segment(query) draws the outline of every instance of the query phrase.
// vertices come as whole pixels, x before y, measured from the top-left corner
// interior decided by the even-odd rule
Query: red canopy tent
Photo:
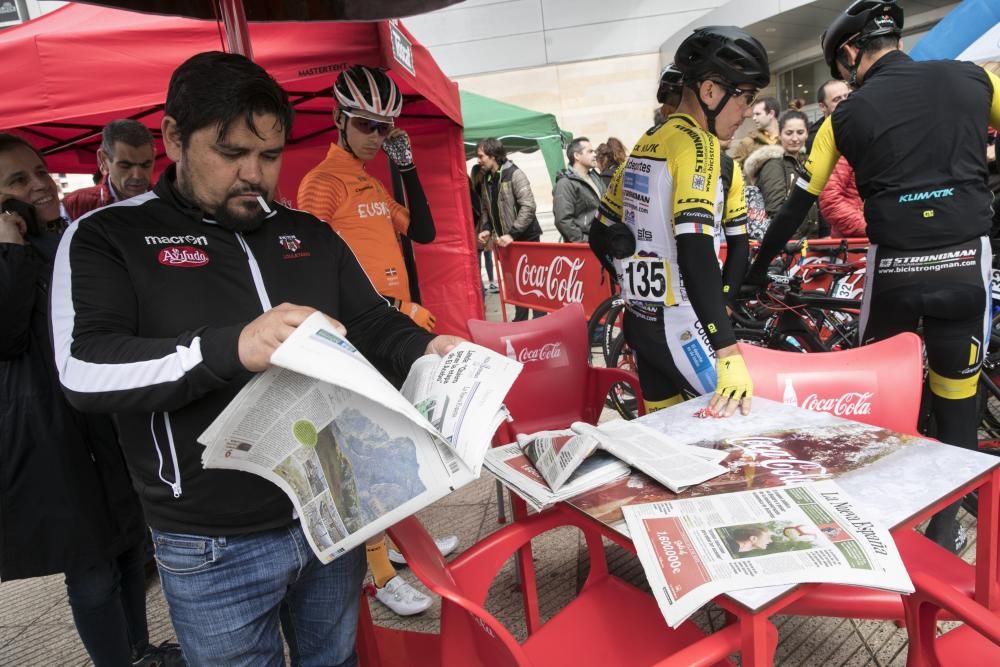
[[[350,23],[313,21],[249,24],[255,59],[287,90],[296,108],[296,120],[284,159],[278,195],[293,204],[300,179],[324,154],[337,133],[333,130],[331,85],[338,72],[354,63],[387,68],[407,98],[399,124],[412,135],[415,158],[439,233],[433,245],[414,246],[423,303],[437,316],[439,332],[467,334],[466,319],[483,316],[465,168],[458,87],[442,73],[430,55],[399,22]],[[6,64],[7,94],[0,96],[0,126],[24,136],[43,152],[54,172],[91,173],[97,168],[95,155],[103,125],[114,118],[135,118],[150,127],[159,142],[159,127],[168,79],[176,66],[198,51],[221,50],[225,39],[217,22],[137,13],[82,4],[70,5],[0,34],[0,57]],[[383,156],[368,168],[388,183],[388,166]],[[159,168],[166,165],[161,152]]]

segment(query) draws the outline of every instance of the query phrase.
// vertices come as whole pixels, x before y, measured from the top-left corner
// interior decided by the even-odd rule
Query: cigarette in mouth
[[[256,198],[261,207],[265,213],[270,214],[272,211],[263,197],[258,194]]]

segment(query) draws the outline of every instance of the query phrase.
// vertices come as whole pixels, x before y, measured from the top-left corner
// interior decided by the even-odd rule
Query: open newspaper
[[[517,435],[518,443],[528,458],[553,491],[558,491],[582,464],[599,448],[645,473],[676,493],[728,472],[727,468],[720,465],[726,454],[714,449],[683,445],[659,431],[636,422],[616,420],[597,427],[581,422],[574,422],[569,430],[540,432],[530,435]]]
[[[205,447],[202,458],[204,467],[247,471],[275,483],[290,497],[313,551],[325,563],[479,476],[493,432],[507,416],[503,401],[522,365],[483,347],[464,342],[442,357],[432,354],[415,361],[401,391],[397,391],[321,313],[309,317],[271,356],[272,367],[252,379],[198,439]]]
[[[484,466],[506,486],[512,489],[534,509],[538,511],[591,489],[628,476],[630,469],[627,464],[604,452],[597,452],[585,460],[555,492],[546,482],[518,444],[514,443],[491,449],[486,454]]]
[[[859,509],[834,481],[822,481],[706,497],[625,506],[622,510],[652,591],[669,626],[676,627],[716,595],[735,590],[773,585],[814,582],[865,586],[906,593],[914,591],[890,533]]]
[[[725,455],[722,465],[728,469],[725,474],[688,488],[679,496],[636,470],[626,479],[616,481],[574,497],[569,501],[576,507],[598,520],[623,532],[628,532],[620,508],[629,505],[774,487],[837,478],[871,465],[921,442],[920,438],[756,397],[750,415],[704,419],[697,416],[711,398],[705,395],[643,417],[639,421],[662,432],[674,441],[686,445],[715,450]]]

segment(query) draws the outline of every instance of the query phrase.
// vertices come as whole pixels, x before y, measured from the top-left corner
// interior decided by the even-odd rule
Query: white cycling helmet
[[[402,109],[403,97],[394,81],[381,69],[370,68],[360,65],[353,65],[338,76],[333,88],[334,95],[340,110],[378,120],[390,120],[399,117]]]

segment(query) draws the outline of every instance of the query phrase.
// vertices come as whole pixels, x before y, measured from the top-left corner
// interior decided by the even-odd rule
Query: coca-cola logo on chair
[[[813,411],[824,412],[847,418],[854,416],[871,415],[871,399],[874,394],[870,392],[847,392],[837,397],[821,397],[813,392],[804,398],[800,407]]]
[[[562,355],[562,343],[558,341],[539,344],[540,345],[520,345],[515,347],[512,343],[511,339],[507,338],[504,343],[507,357],[522,363],[551,361],[559,359]]]
[[[580,274],[585,262],[579,258],[573,259],[560,255],[552,258],[548,265],[532,264],[527,255],[523,255],[517,260],[515,275],[515,288],[520,295],[532,295],[539,298],[564,303],[583,302],[584,286]]]

